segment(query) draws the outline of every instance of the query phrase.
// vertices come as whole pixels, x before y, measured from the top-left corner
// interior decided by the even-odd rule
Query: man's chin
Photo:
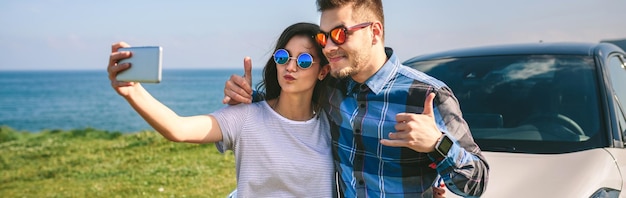
[[[346,75],[340,75],[337,73],[331,73],[331,76],[336,79],[343,79],[347,77]]]
[[[331,63],[331,75],[336,78],[340,79],[348,77],[352,76],[351,75],[353,70],[351,67],[347,66],[333,66]]]

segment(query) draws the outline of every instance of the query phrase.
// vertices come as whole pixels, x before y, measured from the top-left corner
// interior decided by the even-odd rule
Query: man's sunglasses
[[[289,61],[290,60],[295,58],[291,57],[288,51],[284,49],[278,49],[273,55],[274,60],[276,64],[282,64],[280,65],[287,64]],[[299,67],[303,69],[306,69],[312,66],[313,62],[313,56],[308,53],[301,53],[297,58],[296,60]]]
[[[328,40],[329,37],[335,44],[340,45],[346,42],[347,34],[351,33],[354,31],[370,26],[374,22],[366,22],[364,23],[359,24],[349,27],[345,27],[345,25],[343,25],[333,28],[329,33],[322,31],[316,34],[316,40],[319,45],[323,48],[324,48]]]

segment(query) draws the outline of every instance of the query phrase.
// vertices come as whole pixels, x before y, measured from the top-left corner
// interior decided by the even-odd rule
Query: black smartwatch
[[[453,141],[445,134],[442,135],[442,136],[437,142],[435,146],[435,150],[427,154],[432,158],[437,162],[438,162],[442,160],[446,157],[453,144]]]

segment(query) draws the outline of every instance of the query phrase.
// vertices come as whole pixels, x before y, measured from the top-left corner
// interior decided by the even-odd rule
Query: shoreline
[[[0,124],[0,131],[4,130],[8,130],[16,132],[35,133],[55,132],[64,131],[101,131],[109,133],[114,133],[129,134],[145,132],[156,132],[155,130],[151,128],[147,129],[143,129],[130,131],[110,130],[87,126],[87,127],[65,128],[44,128],[39,130],[17,129],[9,125],[4,124]]]

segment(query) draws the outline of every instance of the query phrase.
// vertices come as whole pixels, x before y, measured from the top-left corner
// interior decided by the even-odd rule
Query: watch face
[[[444,135],[440,143],[437,148],[441,154],[445,156],[449,151],[453,143],[451,139],[447,136]]]

